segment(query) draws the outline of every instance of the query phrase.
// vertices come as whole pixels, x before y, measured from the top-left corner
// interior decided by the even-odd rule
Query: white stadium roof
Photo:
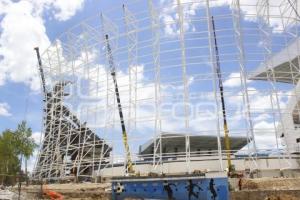
[[[297,38],[296,40],[291,43],[285,48],[279,52],[273,55],[270,59],[265,62],[261,63],[257,70],[249,77],[249,79],[256,80],[272,80],[274,81],[288,83],[297,84],[297,83],[299,79],[299,60],[298,60],[300,49],[300,38]],[[271,73],[274,72],[274,74]]]

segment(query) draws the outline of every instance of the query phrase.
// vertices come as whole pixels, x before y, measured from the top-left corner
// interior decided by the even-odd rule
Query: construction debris
[[[12,188],[5,188],[1,187],[0,190],[0,200],[19,200],[17,199],[23,200],[27,200],[28,198],[23,194],[20,195],[20,198],[18,198],[18,193],[16,191],[12,191]]]
[[[9,200],[13,198],[14,194],[14,193],[8,190],[0,190],[0,199],[3,200],[1,199],[5,200]]]
[[[89,199],[98,200],[109,200],[111,196],[110,187],[111,189],[111,184],[109,183],[103,183],[99,184],[91,183],[85,183],[75,184],[69,183],[71,184],[50,184],[46,186],[47,190],[49,191],[53,191],[62,195],[64,200],[72,199],[91,200]],[[22,187],[23,194],[24,193],[26,193],[27,199],[38,199],[41,194],[41,186],[39,185],[31,185],[26,187],[26,186]],[[48,196],[44,196],[45,198]]]

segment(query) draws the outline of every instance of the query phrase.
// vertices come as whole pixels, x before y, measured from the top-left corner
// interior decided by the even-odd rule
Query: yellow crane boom
[[[229,172],[231,172],[232,168],[231,160],[231,156],[230,154],[231,150],[229,136],[229,131],[227,123],[226,115],[226,111],[224,95],[224,91],[223,87],[221,71],[220,64],[219,56],[219,52],[217,44],[217,40],[216,36],[214,19],[212,15],[211,19],[212,21],[212,25],[214,36],[215,49],[216,59],[216,64],[217,66],[216,71],[218,79],[219,85],[220,94],[222,107],[223,123],[225,139],[225,146],[227,159],[227,163]]]
[[[133,164],[131,158],[130,149],[128,143],[128,139],[125,125],[123,113],[122,108],[119,91],[116,77],[115,66],[113,57],[111,49],[109,42],[109,36],[107,35],[105,35],[106,42],[106,46],[108,57],[109,66],[111,75],[112,76],[115,88],[115,92],[117,101],[118,108],[122,132],[123,141],[126,153],[126,172],[130,174],[132,174],[134,173]]]

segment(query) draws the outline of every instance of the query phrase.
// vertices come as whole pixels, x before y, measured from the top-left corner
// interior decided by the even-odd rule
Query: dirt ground
[[[231,192],[231,199],[234,200],[294,200],[300,200],[300,178],[261,178],[259,179],[244,179],[242,182],[242,191],[235,191]],[[111,200],[111,183],[82,183],[78,184],[70,183],[68,184],[51,184],[43,186],[47,189],[55,191],[63,195],[65,200]],[[22,185],[22,194],[29,200],[37,200],[41,194],[41,185],[31,185],[27,187]],[[16,188],[13,189],[16,191]]]
[[[244,179],[242,182],[242,188],[248,190],[300,190],[300,178],[260,178],[258,179]]]
[[[292,195],[284,194],[282,195],[271,195],[265,198],[265,200],[300,200],[300,197],[296,197]]]
[[[99,184],[91,183],[82,183],[78,184],[71,183],[67,184],[51,184],[42,186],[46,189],[54,191],[64,196],[64,200],[70,200],[68,199],[77,200],[110,200],[111,194],[110,187],[111,189],[111,184],[109,183],[103,183]],[[27,187],[26,186],[22,186],[22,192],[25,197],[26,194],[27,199],[34,200],[40,199],[41,191],[41,186],[39,185],[31,185]],[[47,196],[44,195],[43,198],[47,199]],[[18,188],[14,188],[15,191]]]
[[[300,178],[259,178],[255,179],[242,179],[242,191],[231,191],[231,200],[300,200]]]

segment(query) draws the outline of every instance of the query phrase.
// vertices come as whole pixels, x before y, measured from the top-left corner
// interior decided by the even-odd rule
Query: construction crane
[[[226,114],[226,110],[224,96],[224,92],[222,80],[221,70],[220,66],[219,53],[217,42],[215,27],[214,19],[212,15],[211,19],[212,21],[212,26],[213,30],[215,47],[216,63],[216,72],[218,79],[220,95],[222,107],[223,123],[224,132],[225,136],[225,145],[227,160],[228,170],[229,174],[233,169],[232,168],[230,151],[231,151],[229,136],[229,131],[227,123]]]
[[[46,99],[47,92],[46,89],[46,84],[43,70],[42,65],[42,63],[39,51],[39,47],[35,47],[34,49],[36,52],[37,57],[38,61],[40,74],[42,82],[43,92],[45,96],[45,101]]]
[[[133,168],[133,163],[132,163],[130,151],[128,143],[128,139],[125,125],[122,108],[119,91],[116,77],[115,66],[113,57],[111,49],[109,42],[109,36],[107,35],[105,35],[106,42],[106,46],[108,58],[109,66],[111,75],[114,83],[115,89],[115,93],[117,101],[118,108],[122,132],[123,141],[126,153],[126,173],[129,174],[134,174],[135,172]]]

